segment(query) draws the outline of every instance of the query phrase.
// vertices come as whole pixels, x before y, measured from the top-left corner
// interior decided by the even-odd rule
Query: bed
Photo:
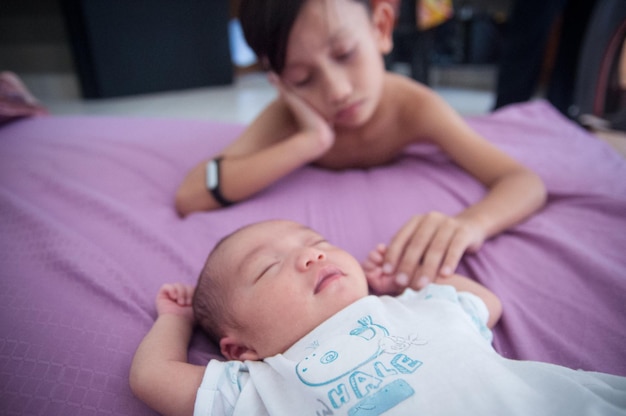
[[[100,414],[149,415],[153,412],[133,397],[128,386],[128,372],[133,353],[155,318],[154,297],[161,284],[172,281],[194,283],[207,254],[221,236],[245,224],[268,218],[287,218],[308,224],[362,260],[377,242],[385,242],[413,214],[433,210],[453,214],[482,196],[485,190],[436,150],[427,146],[412,146],[392,165],[369,170],[328,171],[304,167],[248,201],[226,209],[179,218],[173,210],[173,193],[187,170],[201,159],[220,150],[244,128],[238,124],[168,119],[76,116],[40,116],[13,121],[0,129],[0,413],[10,415],[91,415]],[[605,143],[568,121],[543,100],[510,106],[490,115],[468,118],[469,124],[495,144],[540,174],[549,188],[549,203],[539,214],[486,243],[479,253],[465,256],[459,271],[487,285],[503,299],[504,317],[495,331],[495,348],[506,357],[547,362],[626,376],[626,161]],[[199,332],[194,335],[189,354],[191,362],[202,364],[220,357],[215,347]]]

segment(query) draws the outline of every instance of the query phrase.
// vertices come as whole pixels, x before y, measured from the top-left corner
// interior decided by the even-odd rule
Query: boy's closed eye
[[[344,62],[349,61],[352,57],[356,56],[357,51],[357,47],[355,46],[350,46],[346,47],[342,47],[337,49],[334,54],[334,58],[338,61],[340,62]]]
[[[285,82],[293,87],[297,88],[304,87],[310,84],[313,78],[313,74],[310,71],[302,69],[292,69],[290,70],[284,72],[286,72],[283,76]]]
[[[350,60],[350,59],[353,55],[353,51],[347,51],[336,56],[336,59],[341,62],[345,62]]]
[[[297,81],[292,82],[292,85],[297,88],[302,88],[307,86],[311,84],[313,79],[313,77],[309,75],[309,76],[306,77]]]

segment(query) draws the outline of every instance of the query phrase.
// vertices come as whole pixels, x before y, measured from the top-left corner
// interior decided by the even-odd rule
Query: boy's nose
[[[328,101],[332,105],[341,105],[347,101],[352,91],[352,85],[348,77],[343,74],[335,72],[329,72],[326,77],[326,93]]]

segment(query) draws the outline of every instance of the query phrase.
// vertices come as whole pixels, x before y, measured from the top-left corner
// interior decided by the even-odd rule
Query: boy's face
[[[225,253],[228,262],[227,285],[233,307],[233,317],[242,327],[225,331],[229,334],[221,341],[222,353],[229,359],[260,359],[283,352],[325,320],[345,307],[368,294],[367,282],[360,264],[348,253],[330,244],[314,231],[299,224],[288,221],[271,221],[253,225],[230,241]]]
[[[352,128],[362,126],[373,115],[381,96],[385,69],[381,53],[389,52],[391,45],[389,35],[382,27],[374,22],[363,5],[351,0],[308,0],[303,6],[292,28],[288,41],[286,56],[286,64],[281,76],[285,83],[296,93],[327,119],[329,123],[335,126]]]

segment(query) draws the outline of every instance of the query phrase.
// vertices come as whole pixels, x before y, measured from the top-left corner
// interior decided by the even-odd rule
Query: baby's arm
[[[497,324],[502,314],[502,305],[500,299],[490,290],[481,284],[468,278],[457,274],[454,274],[450,276],[437,278],[434,283],[444,285],[449,285],[454,287],[459,292],[469,292],[479,297],[485,304],[489,313],[489,318],[487,322],[487,327],[491,329]]]
[[[375,294],[382,295],[398,295],[405,289],[405,285],[399,285],[395,276],[388,273],[383,269],[383,264],[386,248],[384,244],[379,244],[375,249],[370,252],[368,258],[363,264],[363,268],[370,288]],[[481,284],[466,277],[456,274],[444,277],[439,277],[435,279],[434,283],[453,286],[457,291],[462,291],[471,293],[481,298],[486,305],[489,312],[489,318],[487,324],[488,328],[493,328],[501,317],[502,313],[502,306],[498,297],[491,291]],[[417,286],[412,288],[419,289]]]
[[[159,292],[156,301],[158,316],[154,324],[137,349],[130,369],[130,387],[135,395],[153,409],[164,415],[192,415],[197,391],[201,383],[205,368],[201,366],[192,365],[187,362],[187,352],[194,325],[191,299],[194,288],[180,284],[169,284],[162,287]]]

